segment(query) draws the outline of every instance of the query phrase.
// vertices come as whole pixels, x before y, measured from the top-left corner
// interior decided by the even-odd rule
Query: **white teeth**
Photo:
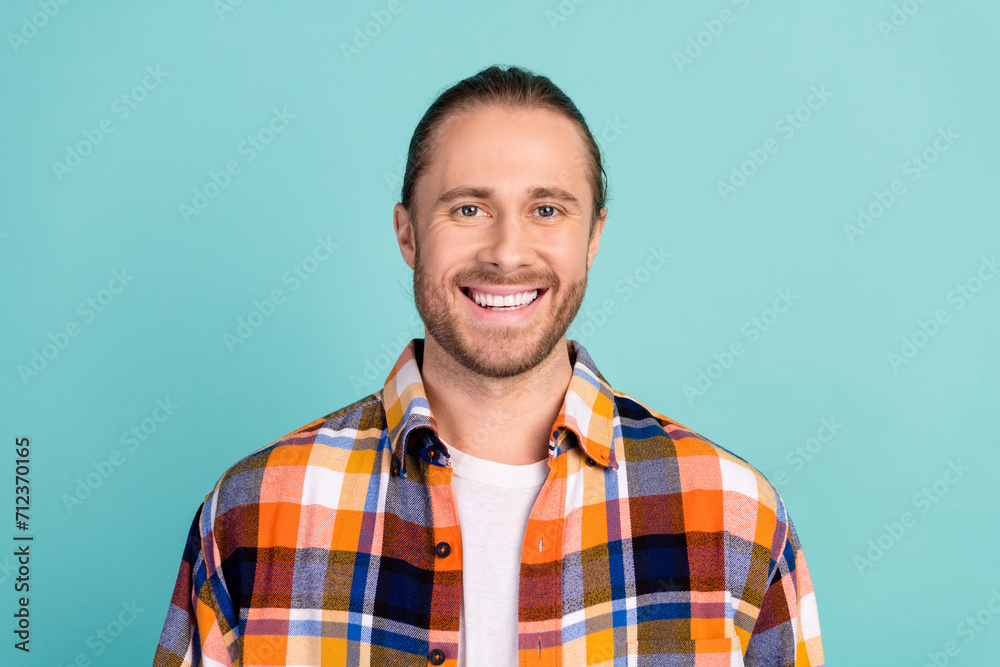
[[[474,302],[481,306],[493,308],[514,309],[528,305],[534,301],[538,295],[538,290],[533,290],[511,295],[496,295],[479,291],[469,287],[469,293]]]

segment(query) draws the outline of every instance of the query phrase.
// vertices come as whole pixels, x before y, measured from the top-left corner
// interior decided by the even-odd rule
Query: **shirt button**
[[[431,651],[429,655],[429,661],[434,665],[441,665],[445,660],[445,654],[443,650],[435,648]]]
[[[439,455],[437,448],[433,447],[428,450],[428,456],[432,462],[438,459]]]
[[[399,473],[399,466],[394,460],[391,465],[391,474],[394,475],[398,475]]]
[[[438,543],[435,547],[435,551],[436,555],[443,558],[448,556],[450,554],[451,550],[449,543],[443,541]]]
[[[592,466],[596,465],[596,461],[592,458],[588,456],[586,459],[586,463],[588,466]]]

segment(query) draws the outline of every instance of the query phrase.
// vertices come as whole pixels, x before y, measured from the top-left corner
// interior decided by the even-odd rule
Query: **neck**
[[[507,378],[486,377],[473,372],[456,362],[428,333],[425,338],[421,371],[425,392],[441,438],[447,445],[481,458],[516,465],[530,464],[547,458],[550,430],[559,413],[572,375],[572,367],[565,335],[540,364],[523,374]]]

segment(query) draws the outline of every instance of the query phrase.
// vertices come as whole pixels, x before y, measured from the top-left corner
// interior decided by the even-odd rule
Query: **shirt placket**
[[[458,666],[459,626],[463,591],[462,584],[462,542],[458,519],[457,505],[452,488],[452,468],[443,463],[444,447],[434,438],[428,438],[429,442],[424,451],[427,462],[427,482],[433,516],[432,547],[434,554],[434,582],[430,604],[428,647],[428,665]]]
[[[566,456],[562,455],[550,462],[550,471],[536,499],[528,519],[522,549],[518,604],[519,608],[519,664],[535,667],[556,667],[562,664],[562,586],[563,540],[565,504],[565,476]]]

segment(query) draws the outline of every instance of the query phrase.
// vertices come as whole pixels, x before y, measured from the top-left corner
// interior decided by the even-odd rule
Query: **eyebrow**
[[[435,205],[441,205],[468,198],[481,199],[489,199],[495,195],[495,189],[491,187],[465,186],[458,186],[442,194],[437,200]],[[564,189],[557,187],[538,187],[530,188],[527,192],[528,199],[547,199],[558,200],[579,207],[580,203],[576,197]]]

